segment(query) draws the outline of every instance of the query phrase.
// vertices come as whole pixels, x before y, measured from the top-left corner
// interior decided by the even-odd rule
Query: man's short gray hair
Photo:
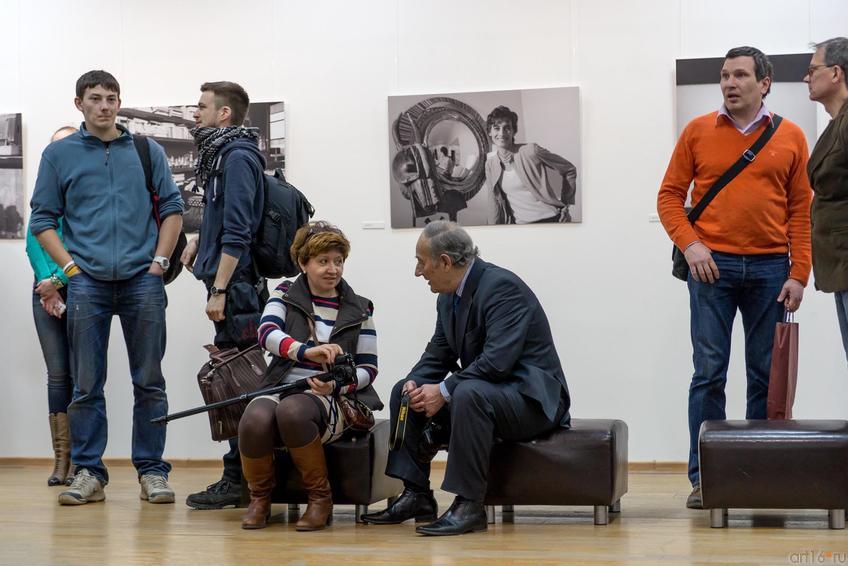
[[[828,66],[839,66],[843,71],[843,75],[847,86],[848,84],[848,38],[844,37],[835,37],[819,43],[812,43],[811,47],[816,50],[823,49],[824,55],[824,64]]]
[[[443,254],[448,255],[454,265],[464,266],[480,255],[478,249],[474,244],[469,234],[458,223],[442,220],[430,222],[424,229],[423,233],[428,240],[432,257],[436,258]]]

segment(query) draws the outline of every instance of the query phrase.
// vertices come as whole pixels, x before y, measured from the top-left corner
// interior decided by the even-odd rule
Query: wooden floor
[[[48,488],[45,481],[49,470],[44,466],[3,464],[0,471],[0,563],[29,566],[39,564],[285,564],[290,565],[359,564],[605,564],[848,564],[848,531],[828,530],[826,511],[730,511],[730,529],[710,529],[708,512],[685,510],[684,502],[689,490],[685,475],[677,473],[631,473],[629,492],[622,501],[622,512],[606,526],[594,526],[592,508],[516,507],[515,524],[492,524],[487,532],[454,537],[428,538],[415,536],[412,523],[381,527],[354,524],[353,506],[337,506],[333,527],[323,532],[297,533],[291,524],[280,521],[261,531],[244,531],[238,527],[243,510],[197,511],[184,506],[185,495],[218,479],[218,468],[176,467],[170,481],[177,493],[176,505],[153,505],[139,500],[134,470],[129,467],[112,467],[106,502],[75,507],[59,506],[56,499],[61,488]],[[436,492],[442,510],[453,500],[444,492]],[[274,506],[282,521],[286,506]]]

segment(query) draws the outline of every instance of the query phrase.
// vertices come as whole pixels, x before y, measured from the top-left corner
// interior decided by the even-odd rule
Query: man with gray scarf
[[[206,286],[208,299],[205,312],[215,327],[215,345],[221,348],[237,347],[243,349],[256,343],[259,320],[268,295],[265,280],[257,274],[250,252],[250,245],[259,227],[263,208],[265,159],[258,146],[258,130],[243,127],[249,104],[249,97],[241,86],[232,82],[206,82],[200,87],[201,95],[194,117],[197,126],[191,131],[198,147],[196,171],[198,185],[204,188],[204,212],[199,237],[189,241],[180,261]],[[224,472],[221,480],[207,487],[207,491],[191,494],[186,501],[187,505],[199,509],[216,509],[240,503],[241,465],[237,439],[230,439],[230,450],[224,457]]]

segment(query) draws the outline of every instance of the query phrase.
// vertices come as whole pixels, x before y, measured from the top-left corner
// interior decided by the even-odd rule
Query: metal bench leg
[[[612,513],[620,513],[621,511],[621,504],[620,499],[619,499],[609,506],[609,512]]]
[[[355,522],[361,524],[365,522],[361,520],[361,515],[368,513],[368,505],[355,505]]]
[[[607,525],[609,521],[608,510],[608,506],[604,505],[594,505],[594,525]]]
[[[713,528],[726,528],[728,523],[728,518],[727,509],[723,508],[714,508],[710,510],[710,526]]]
[[[296,522],[299,518],[300,513],[299,510],[299,504],[288,504],[288,522]]]
[[[839,529],[837,530],[845,529],[845,509],[830,509],[829,512],[829,528],[832,529]]]
[[[502,523],[514,523],[514,505],[502,505]]]
[[[494,524],[495,522],[495,506],[491,505],[487,505],[489,506],[486,506],[486,512],[487,516],[488,524]]]

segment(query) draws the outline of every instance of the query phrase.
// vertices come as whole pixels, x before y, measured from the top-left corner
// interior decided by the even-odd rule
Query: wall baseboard
[[[640,462],[629,462],[628,468],[629,472],[662,473],[686,473],[688,470],[688,463],[676,461],[642,461]]]
[[[644,461],[642,462],[630,462],[628,468],[630,473],[685,473],[687,469],[687,462]],[[0,467],[51,466],[53,462],[52,458],[20,457],[0,457]],[[196,468],[221,467],[221,458],[216,459],[170,459],[169,463],[175,468]],[[104,462],[107,466],[124,467],[129,467],[133,464],[129,458],[104,458]],[[432,462],[431,469],[445,470],[446,460],[437,460]]]

